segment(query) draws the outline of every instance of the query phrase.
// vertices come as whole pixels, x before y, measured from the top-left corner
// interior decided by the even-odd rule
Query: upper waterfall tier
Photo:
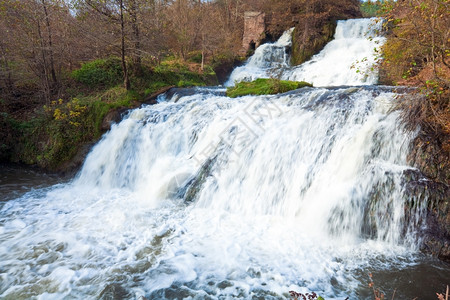
[[[380,46],[384,44],[385,38],[378,35],[381,29],[382,23],[380,19],[373,18],[371,19],[354,19],[342,21],[338,21],[334,38],[322,51],[300,66],[293,67],[289,65],[289,58],[287,54],[287,48],[291,46],[291,39],[292,29],[285,32],[278,42],[271,44],[264,44],[257,49],[246,65],[235,69],[225,85],[230,86],[239,81],[250,81],[259,78],[268,78],[273,77],[287,80],[306,81],[311,83],[315,86],[369,85],[377,84],[378,72],[376,65]]]

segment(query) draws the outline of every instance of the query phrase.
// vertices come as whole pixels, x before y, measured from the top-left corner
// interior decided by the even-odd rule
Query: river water
[[[398,93],[393,88],[376,86],[376,72],[370,65],[360,66],[356,76],[350,54],[375,60],[372,46],[364,46],[374,20],[339,21],[335,40],[343,40],[313,58],[319,65],[331,55],[346,57],[339,73],[328,76],[329,63],[322,66],[325,79],[315,80],[317,74],[307,70],[307,66],[290,68],[285,50],[290,44],[289,31],[277,43],[260,46],[248,63],[231,74],[231,82],[244,79],[255,73],[260,77],[278,76],[313,81],[316,86],[274,96],[248,96],[232,99],[225,96],[223,87],[202,88],[186,93],[182,91],[161,97],[158,104],[133,110],[111,129],[92,150],[79,173],[70,181],[24,169],[2,166],[0,186],[2,197],[0,216],[0,299],[124,299],[289,299],[289,291],[315,292],[327,299],[372,299],[373,291],[369,288],[370,272],[376,285],[391,297],[395,290],[396,299],[434,299],[436,292],[443,292],[450,277],[450,266],[420,253],[418,228],[426,210],[420,206],[406,219],[403,209],[410,201],[404,192],[407,181],[403,173],[411,169],[405,160],[416,132],[408,132],[400,125],[398,112],[390,111]],[[336,77],[351,78],[345,87]]]

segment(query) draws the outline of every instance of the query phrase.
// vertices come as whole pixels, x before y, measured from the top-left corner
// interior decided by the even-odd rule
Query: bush
[[[187,60],[194,63],[199,63],[199,65],[202,61],[202,52],[200,51],[193,51],[188,54]]]
[[[121,63],[120,59],[116,58],[110,58],[106,59],[99,59],[83,64],[80,69],[76,70],[72,72],[72,78],[81,83],[91,87],[110,87],[119,84],[122,80],[122,70]]]

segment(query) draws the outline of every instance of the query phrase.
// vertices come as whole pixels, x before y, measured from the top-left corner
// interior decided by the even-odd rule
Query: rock
[[[113,284],[109,284],[104,288],[99,297],[100,300],[113,300],[126,299],[131,297],[131,294],[124,288],[118,284],[116,283],[111,283]]]
[[[414,141],[412,150],[408,158],[410,164],[418,168],[423,175],[421,180],[416,181],[415,191],[415,195],[421,195],[424,201],[428,201],[425,231],[422,232],[423,238],[422,250],[433,255],[444,261],[450,262],[450,209],[449,205],[450,197],[450,188],[449,184],[450,174],[450,163],[447,154],[442,149],[440,145],[442,137],[429,135],[422,132]]]
[[[419,206],[425,202],[427,205],[422,219],[418,221],[417,229],[422,240],[421,250],[426,253],[435,256],[444,261],[450,262],[450,213],[449,208],[450,192],[450,188],[445,184],[428,179],[420,172],[416,170],[405,171],[404,177],[406,182],[405,187],[405,195],[409,201],[409,207],[406,207],[406,220],[409,220],[416,212]]]
[[[425,132],[421,132],[418,137],[414,141],[412,150],[408,157],[409,162],[415,167],[417,167],[427,177],[437,182],[441,182],[450,185],[450,161],[447,153],[442,150],[442,145],[446,136],[434,135]]]
[[[315,54],[321,51],[325,46],[328,42],[332,40],[335,32],[336,24],[334,21],[328,21],[320,27],[312,27],[304,25],[305,28],[301,28],[304,26],[296,26],[296,27],[293,33],[292,48],[291,63],[294,65],[298,65],[308,60]]]
[[[168,86],[164,87],[149,95],[144,99],[143,103],[152,105],[157,103],[156,98],[160,95],[166,92],[175,87],[173,84],[172,86]]]
[[[123,115],[127,110],[128,112],[128,108],[117,108],[119,109],[115,109],[108,112],[104,118],[101,126],[101,130],[106,131],[110,129],[112,124],[117,123],[119,123],[122,119]]]
[[[333,38],[337,20],[342,20],[352,18],[358,18],[362,17],[360,9],[360,2],[356,0],[343,0],[341,1],[312,1],[304,5],[292,3],[291,5],[271,6],[271,11],[264,11],[266,15],[266,27],[265,36],[267,40],[274,41],[280,37],[284,31],[292,27],[296,27],[293,33],[291,62],[294,66],[300,64],[308,60],[315,54],[316,54]]]
[[[203,164],[195,178],[190,184],[187,188],[187,190],[184,196],[184,201],[188,203],[192,202],[196,199],[201,188],[203,184],[206,180],[208,176],[210,176],[212,168],[215,158],[208,158]]]
[[[80,147],[74,157],[68,161],[67,161],[62,164],[56,169],[61,175],[66,176],[73,176],[77,173],[84,162],[85,159],[94,145],[95,145],[96,141],[91,141],[93,142],[87,143],[85,144]]]
[[[222,83],[226,82],[229,77],[229,76],[236,67],[240,66],[244,63],[243,61],[244,57],[230,56],[228,57],[224,57],[214,58],[213,65],[213,69],[216,74],[217,78],[219,84],[224,84]]]

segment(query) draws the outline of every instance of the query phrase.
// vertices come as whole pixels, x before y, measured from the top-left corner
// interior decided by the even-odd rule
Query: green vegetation
[[[91,87],[96,87],[100,86],[109,87],[119,84],[122,80],[123,73],[122,72],[121,62],[120,59],[112,57],[107,59],[99,59],[83,64],[80,69],[73,71],[71,75],[77,81]]]
[[[362,14],[365,18],[381,16],[383,12],[383,5],[384,1],[378,1],[380,0],[374,1],[369,0],[365,2],[361,2],[361,4],[360,9]]]
[[[111,89],[104,93],[107,97],[88,96],[80,98],[73,98],[66,101],[62,99],[55,100],[38,110],[31,119],[22,121],[11,118],[6,120],[9,126],[9,130],[15,136],[13,146],[8,149],[12,160],[29,164],[35,164],[50,169],[57,169],[76,155],[81,146],[100,137],[102,130],[101,126],[105,115],[112,109],[120,107],[131,107],[137,100],[137,93],[127,92],[123,87]]]
[[[181,87],[198,86],[213,85],[217,84],[217,80],[214,70],[209,66],[204,66],[204,70],[200,70],[200,66],[195,63],[187,63],[179,59],[169,58],[164,61],[160,64],[152,69],[152,71],[142,76],[145,82],[150,83],[146,87],[146,94],[152,93],[165,86],[174,86]]]
[[[405,122],[411,129],[420,128],[419,135],[415,142],[414,152],[422,153],[414,163],[429,177],[444,183],[448,183],[450,179],[450,163],[448,159],[450,151],[450,93],[449,89],[450,81],[448,25],[450,21],[450,16],[448,12],[448,0],[426,0],[422,1],[404,0],[406,1],[384,2],[388,32],[387,41],[383,47],[383,60],[380,71],[382,84],[418,86],[417,93],[423,98],[420,102],[407,95],[399,105],[402,109]]]
[[[97,140],[105,130],[104,119],[110,111],[138,107],[147,95],[169,86],[185,87],[212,84],[218,84],[214,71],[207,66],[202,73],[198,65],[168,58],[156,67],[143,66],[138,75],[131,73],[131,90],[127,90],[123,87],[120,60],[115,57],[97,60],[83,64],[81,68],[72,72],[69,86],[62,97],[51,101],[45,105],[39,106],[26,118],[18,118],[6,112],[0,113],[0,125],[4,129],[0,134],[0,159],[39,165],[45,168],[54,170],[65,169],[65,165],[71,161],[83,146]]]
[[[283,93],[292,90],[298,89],[304,87],[312,87],[311,83],[304,82],[288,81],[276,79],[263,79],[261,78],[251,82],[239,82],[233,87],[228,88],[226,93],[226,95],[233,98],[246,95],[263,95]]]
[[[30,163],[57,170],[71,159],[86,144],[95,141],[107,127],[101,128],[105,115],[109,118],[111,110],[118,110],[135,107],[168,87],[183,87],[215,84],[225,81],[234,67],[242,62],[243,49],[242,42],[244,28],[243,11],[262,11],[272,20],[260,38],[266,41],[277,39],[286,29],[294,26],[298,27],[294,46],[303,57],[314,54],[333,34],[335,20],[359,16],[359,0],[320,0],[228,1],[225,6],[223,1],[175,1],[173,6],[164,2],[139,0],[123,1],[78,0],[74,6],[73,1],[41,0],[9,0],[0,2],[0,31],[2,35],[0,49],[0,160]],[[320,36],[324,36],[319,43],[313,41]],[[158,20],[151,23],[145,20]]]

